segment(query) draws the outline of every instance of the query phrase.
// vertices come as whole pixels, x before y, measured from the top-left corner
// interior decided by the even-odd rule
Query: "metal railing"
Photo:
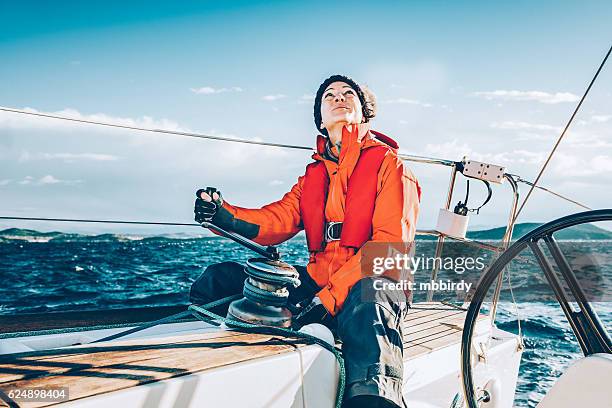
[[[504,172],[504,179],[506,179],[511,188],[512,198],[508,219],[500,246],[476,240],[460,237],[455,237],[448,235],[436,230],[417,230],[415,234],[420,235],[437,236],[437,240],[434,257],[438,260],[441,256],[446,238],[463,244],[476,247],[498,253],[502,252],[507,249],[511,241],[519,198],[519,188],[517,183],[513,176]],[[400,155],[401,159],[411,162],[440,165],[450,167],[449,181],[444,208],[450,210],[457,177],[458,167],[458,162],[422,156],[406,155]],[[491,317],[492,324],[494,322],[503,281],[503,273],[499,277],[492,300]],[[430,281],[435,281],[439,272],[440,262],[434,262],[430,277]],[[427,297],[427,302],[433,301],[434,291],[433,286],[428,290]]]

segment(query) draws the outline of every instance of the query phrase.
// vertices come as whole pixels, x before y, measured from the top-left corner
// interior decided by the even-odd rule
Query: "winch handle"
[[[220,235],[230,239],[268,259],[272,260],[276,260],[280,259],[280,254],[275,246],[264,246],[257,243],[236,233],[225,230],[209,222],[203,221],[201,226],[219,234]]]
[[[232,240],[237,243],[245,247],[270,260],[276,260],[280,259],[280,254],[275,246],[263,246],[241,235],[234,232],[224,230],[224,229],[209,222],[203,221],[201,226]],[[204,191],[212,198],[217,189],[213,187],[207,187]]]

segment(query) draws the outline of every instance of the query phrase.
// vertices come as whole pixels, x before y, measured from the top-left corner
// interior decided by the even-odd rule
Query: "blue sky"
[[[312,96],[323,79],[333,73],[344,73],[367,85],[378,95],[379,113],[373,127],[397,139],[403,152],[459,159],[464,156],[505,165],[510,171],[532,180],[612,41],[610,2],[412,2],[183,2],[179,4],[143,2],[4,2],[0,4],[0,105],[118,122],[312,146],[316,132],[312,120]],[[0,211],[1,215],[115,218],[189,222],[193,193],[198,186],[217,185],[228,201],[242,206],[258,206],[277,199],[291,187],[309,159],[308,153],[110,130],[0,113]],[[612,170],[612,70],[606,66],[542,183],[597,208],[610,207]],[[425,189],[420,228],[432,228],[445,191],[447,176],[444,170],[412,165]],[[538,193],[526,208],[521,221],[546,221],[579,209]],[[470,222],[473,227],[499,226],[506,218],[508,190],[504,185],[496,190],[493,203]],[[0,226],[98,231],[98,227],[4,222]],[[484,193],[476,190],[472,199],[476,203]],[[465,187],[461,180],[456,201]]]

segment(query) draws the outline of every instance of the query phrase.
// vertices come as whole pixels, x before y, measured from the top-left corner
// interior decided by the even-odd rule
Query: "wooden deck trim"
[[[128,308],[101,310],[92,310],[61,312],[33,313],[25,313],[14,315],[0,315],[0,333],[5,333],[37,331],[65,328],[86,328],[94,326],[148,322],[163,318],[186,310],[188,305]]]
[[[291,352],[308,343],[301,339],[281,338],[276,336],[244,333],[237,331],[207,332],[163,338],[129,339],[97,344],[78,346],[72,348],[30,352],[0,356],[0,391],[14,387],[69,386],[71,400],[127,388],[142,384],[158,381],[256,359]],[[436,303],[418,304],[419,309],[410,309],[405,321],[404,344],[404,361],[425,355],[441,348],[460,343],[466,311]],[[33,407],[49,405],[49,403],[26,404]],[[484,315],[479,320],[489,317]]]
[[[0,390],[5,392],[14,387],[70,387],[70,401],[86,397],[189,374],[294,351],[296,346],[304,343],[303,339],[280,338],[268,335],[241,333],[228,336],[211,336],[207,339],[200,335],[187,341],[176,341],[176,338],[156,339],[155,344],[149,344],[139,347],[133,345],[137,340],[122,342],[127,350],[117,353],[117,345],[96,345],[97,352],[91,352],[92,347],[80,347],[74,349],[86,352],[70,354],[63,350],[55,350],[56,355],[47,355],[45,359],[28,361],[27,357],[37,358],[38,352],[28,354],[25,361],[18,355],[13,355],[12,362],[8,355],[0,360],[0,379]],[[25,404],[31,407],[53,405],[47,402]],[[185,348],[175,346],[188,346],[195,345],[191,352],[185,352]],[[200,354],[196,353],[199,348],[206,349]],[[20,369],[27,372],[20,374]]]

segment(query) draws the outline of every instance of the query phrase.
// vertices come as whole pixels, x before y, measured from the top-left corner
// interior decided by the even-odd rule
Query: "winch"
[[[244,297],[233,302],[229,305],[227,317],[233,319],[260,325],[290,328],[292,321],[292,313],[287,306],[289,293],[288,286],[298,287],[300,283],[298,272],[293,266],[281,261],[278,249],[273,246],[263,246],[236,233],[225,230],[209,222],[204,222],[200,225],[220,235],[230,239],[255,252],[263,257],[248,259],[244,268],[245,272],[248,276],[244,283],[243,293]]]
[[[257,258],[252,258],[246,261],[245,271],[248,277],[245,281],[243,292],[244,298],[235,301],[230,304],[228,312],[228,317],[255,324],[279,327],[291,327],[292,312],[286,307],[289,293],[287,287],[291,285],[296,288],[300,283],[297,270],[292,266],[277,259]]]

